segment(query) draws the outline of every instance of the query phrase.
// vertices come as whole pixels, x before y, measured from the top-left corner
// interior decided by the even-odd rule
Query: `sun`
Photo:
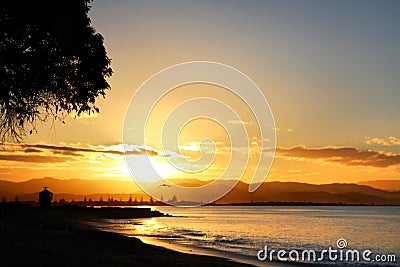
[[[175,167],[164,157],[153,157],[155,158],[150,158],[151,163],[156,171],[163,179],[172,178],[178,175],[183,173]]]
[[[134,171],[135,176],[132,177],[129,169],[130,168],[125,161],[117,168],[119,172],[123,173],[130,176],[137,180],[148,182],[155,182],[159,181],[163,179],[168,179],[176,177],[183,172],[177,169],[169,163],[166,157],[150,157],[143,155],[134,155],[130,160],[135,160]],[[150,162],[152,168],[148,168],[148,162]]]

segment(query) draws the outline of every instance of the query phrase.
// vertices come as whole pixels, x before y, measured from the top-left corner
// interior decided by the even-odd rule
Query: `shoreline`
[[[269,267],[284,267],[301,266],[324,267],[334,266],[329,264],[318,263],[296,262],[262,261],[258,261],[258,260],[232,253],[215,249],[209,248],[187,246],[166,241],[170,238],[165,238],[165,240],[160,239],[155,237],[141,236],[129,236],[131,237],[140,239],[143,243],[154,246],[182,253],[202,256],[206,256],[220,258],[228,260],[226,261],[235,262],[241,264],[244,266]]]
[[[246,256],[226,251],[219,250],[211,248],[199,247],[191,245],[180,244],[176,242],[173,242],[174,237],[162,236],[164,237],[157,236],[135,235],[124,231],[113,230],[107,222],[104,226],[102,220],[85,220],[80,227],[82,227],[82,229],[86,229],[95,231],[106,232],[116,234],[126,237],[138,239],[145,244],[158,247],[165,249],[171,250],[176,252],[194,255],[215,257],[224,259],[228,261],[239,263],[248,266],[259,266],[278,267],[289,266],[285,263],[273,262],[262,262],[257,260],[255,255],[253,260],[250,256]]]
[[[117,233],[88,228],[84,226],[85,219],[79,211],[79,215],[70,209],[57,210],[47,210],[43,216],[43,210],[26,208],[24,209],[6,209],[5,221],[0,230],[0,250],[1,262],[7,266],[95,266],[99,267],[106,266],[206,266],[214,267],[221,266],[237,267],[242,266],[255,266],[237,262],[218,256],[180,252],[163,247],[144,243],[139,238],[131,237]]]
[[[213,249],[209,248],[196,247],[192,246],[186,246],[182,244],[178,244],[173,242],[169,242],[170,238],[166,238],[162,239],[154,237],[144,236],[130,236],[136,238],[137,238],[146,244],[152,245],[175,251],[182,253],[190,254],[195,255],[216,257],[243,264],[253,266],[261,266],[280,267],[285,266],[281,264],[271,263],[267,265],[255,259],[254,260],[249,258],[231,253]]]

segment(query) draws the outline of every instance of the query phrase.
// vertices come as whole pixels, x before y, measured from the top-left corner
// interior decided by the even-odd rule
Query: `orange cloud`
[[[376,138],[366,137],[365,139],[365,143],[370,145],[373,144],[377,144],[385,146],[389,146],[400,145],[400,138],[397,138],[393,136],[391,136],[386,139],[382,138]]]
[[[359,149],[351,147],[336,147],[314,148],[307,148],[304,146],[295,146],[297,147],[285,148],[276,148],[277,157],[283,157],[305,159],[323,160],[329,162],[339,163],[348,166],[361,166],[386,167],[400,165],[400,154],[391,154],[368,150]]]

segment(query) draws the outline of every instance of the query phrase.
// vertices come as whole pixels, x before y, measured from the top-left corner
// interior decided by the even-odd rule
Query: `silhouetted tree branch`
[[[63,121],[68,114],[82,115],[84,113],[90,114],[99,111],[95,104],[97,96],[103,96],[110,87],[106,80],[112,73],[110,62],[103,44],[103,37],[95,31],[88,16],[90,0],[59,0],[55,1],[3,0],[0,3],[0,131],[1,141],[11,138],[19,141],[28,133],[36,130],[35,126],[37,121],[56,120]]]

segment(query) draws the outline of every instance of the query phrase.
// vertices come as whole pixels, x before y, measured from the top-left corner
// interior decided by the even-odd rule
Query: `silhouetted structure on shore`
[[[40,207],[45,208],[47,208],[51,206],[52,196],[53,198],[53,193],[47,190],[47,188],[49,187],[45,186],[43,192],[42,190],[39,194]]]

